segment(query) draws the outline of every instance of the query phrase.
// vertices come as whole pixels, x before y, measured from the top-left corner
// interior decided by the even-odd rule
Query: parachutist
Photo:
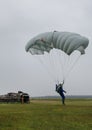
[[[56,90],[60,95],[62,98],[62,102],[64,105],[65,101],[65,95],[63,94],[67,92],[63,90],[63,85],[65,80],[75,64],[77,62],[81,55],[85,54],[85,50],[87,47],[89,43],[89,42],[88,38],[85,37],[80,35],[80,34],[69,32],[61,32],[55,31],[51,32],[47,32],[39,34],[28,41],[27,45],[25,47],[26,52],[30,52],[32,55],[36,55],[37,57],[37,58],[45,68],[46,69],[47,69],[49,74],[54,81],[57,81],[57,79],[61,79],[60,71],[62,75],[63,80],[64,79],[62,84],[57,83],[56,86]],[[56,73],[55,74],[55,75],[52,74]],[[67,66],[69,65],[69,67]],[[74,58],[71,58],[72,57]],[[68,67],[68,70],[67,68]]]
[[[56,83],[56,90],[60,95],[62,98],[62,104],[65,105],[65,97],[64,93],[66,93],[65,89],[64,91],[63,88],[64,80],[62,84],[60,83],[58,86]]]

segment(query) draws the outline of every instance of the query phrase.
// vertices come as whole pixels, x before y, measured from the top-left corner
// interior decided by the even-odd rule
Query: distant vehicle
[[[12,102],[16,102],[25,103],[29,103],[30,102],[30,98],[29,94],[25,93],[21,91],[18,91],[18,93],[15,93],[11,92],[4,95],[0,95],[0,102],[8,102],[6,103]]]

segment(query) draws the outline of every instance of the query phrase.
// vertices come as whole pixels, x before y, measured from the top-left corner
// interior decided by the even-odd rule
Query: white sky
[[[92,1],[90,0],[0,0],[0,94],[4,94],[10,92],[16,92],[20,90],[26,92],[30,94],[30,96],[39,96],[54,95],[58,95],[55,91],[55,86],[51,78],[40,64],[32,58],[30,54],[25,52],[25,46],[29,39],[30,39],[40,33],[57,30],[58,31],[66,31],[75,32],[87,37],[90,41],[85,55],[81,57],[77,64],[67,79],[64,87],[67,92],[67,95],[76,95],[80,94],[85,95],[92,95],[92,57],[91,59],[92,53]]]

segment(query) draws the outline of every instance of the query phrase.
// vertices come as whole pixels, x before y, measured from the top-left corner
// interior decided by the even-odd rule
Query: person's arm
[[[67,91],[63,90],[64,93],[67,93],[65,92]]]
[[[62,84],[63,86],[64,83],[64,79]]]
[[[56,83],[56,92],[57,90],[58,85]]]

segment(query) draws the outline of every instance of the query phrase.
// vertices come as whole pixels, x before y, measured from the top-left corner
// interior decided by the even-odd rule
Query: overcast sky
[[[64,88],[67,92],[67,95],[76,95],[80,94],[85,95],[92,95],[92,1],[90,0],[0,0],[0,94],[5,94],[9,92],[16,92],[20,90],[26,92],[30,94],[30,96],[39,96],[54,95],[58,95],[55,91],[55,85],[53,81],[50,76],[49,76],[41,65],[37,61],[32,58],[30,53],[26,53],[25,48],[25,46],[29,39],[30,39],[40,33],[52,31],[53,32],[54,30],[61,31],[75,32],[87,37],[89,40],[89,45],[87,49],[86,50],[86,54],[82,56],[81,57],[67,79]]]

